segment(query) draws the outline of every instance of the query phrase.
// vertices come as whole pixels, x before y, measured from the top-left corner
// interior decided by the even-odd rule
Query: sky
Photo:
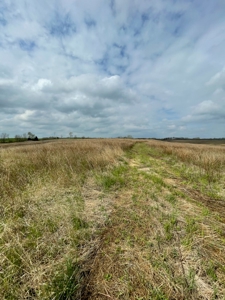
[[[171,137],[199,137],[204,138],[225,137],[225,0],[86,0],[0,0],[0,133],[7,133],[11,137],[31,132],[40,137],[52,136],[67,137],[71,131],[75,136],[96,137],[121,137],[125,136],[158,138]]]

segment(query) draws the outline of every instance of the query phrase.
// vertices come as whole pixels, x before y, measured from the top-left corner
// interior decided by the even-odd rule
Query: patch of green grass
[[[46,229],[52,233],[56,232],[58,230],[59,226],[58,227],[58,222],[55,222],[57,221],[50,219],[52,218],[49,218],[47,219],[45,225],[46,223]]]
[[[195,270],[191,269],[190,269],[188,273],[187,279],[188,285],[188,290],[191,294],[192,293],[196,290],[196,285],[195,274],[196,274]]]
[[[72,224],[74,229],[77,230],[88,228],[89,226],[87,222],[83,220],[79,217],[77,215],[73,215],[72,218]]]
[[[142,172],[144,177],[147,179],[152,181],[154,185],[158,186],[159,187],[165,187],[166,185],[161,177],[158,176],[158,175],[146,173]]]
[[[112,188],[118,188],[118,189],[126,185],[126,175],[129,169],[130,168],[126,165],[122,165],[115,167],[113,170],[109,171],[105,174],[103,174],[97,177],[97,180],[105,190],[108,190]]]
[[[213,281],[217,281],[216,267],[214,262],[213,264],[213,261],[209,261],[207,264],[206,269],[206,273],[210,278]]]
[[[209,216],[210,214],[210,212],[208,208],[207,207],[203,207],[202,212],[202,216]]]
[[[188,246],[188,247],[192,245],[192,242],[194,239],[195,234],[198,232],[199,226],[198,226],[196,218],[193,218],[189,216],[187,217],[186,218],[186,222],[185,229],[186,233],[182,241],[183,245]]]
[[[177,201],[176,196],[173,194],[168,194],[170,195],[166,195],[165,199],[169,202],[174,205]]]
[[[107,280],[105,281],[110,281],[112,278],[112,274],[107,273],[107,274],[104,275],[104,278]]]
[[[164,223],[164,228],[166,235],[166,240],[170,241],[173,238],[174,234],[174,230],[177,224],[177,219],[176,215],[172,214],[173,215],[170,215]]]
[[[169,300],[169,299],[165,294],[160,288],[153,288],[150,292],[150,296],[151,298],[149,299],[162,300]]]
[[[75,294],[79,287],[80,286],[81,278],[79,278],[79,270],[80,268],[78,263],[77,262],[73,262],[72,259],[67,259],[64,266],[62,266],[55,271],[55,274],[51,282],[47,285],[45,293],[46,293],[48,298],[43,297],[46,299],[67,300],[72,299],[70,300],[75,299]]]
[[[186,233],[188,234],[192,234],[196,232],[198,228],[198,226],[195,219],[190,217],[186,218]]]

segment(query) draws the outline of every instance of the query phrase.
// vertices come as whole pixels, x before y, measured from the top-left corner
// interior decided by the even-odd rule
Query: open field
[[[150,141],[111,139],[105,140],[61,140],[42,144],[22,145],[18,147],[0,148],[0,299],[127,299],[137,300],[164,299],[225,299],[225,152],[224,146],[196,145]]]
[[[167,142],[178,143],[183,143],[200,144],[204,144],[208,145],[206,144],[217,145],[221,145],[225,146],[225,139],[169,139],[171,140],[167,140]]]
[[[0,149],[3,148],[9,148],[21,146],[28,146],[38,144],[43,144],[57,142],[59,141],[56,139],[50,140],[50,139],[48,140],[31,141],[29,141],[25,140],[27,141],[18,142],[4,143],[0,143]]]

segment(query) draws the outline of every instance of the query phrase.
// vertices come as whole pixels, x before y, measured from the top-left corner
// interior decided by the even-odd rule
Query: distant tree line
[[[10,138],[9,136],[10,135],[6,133],[2,133],[0,136],[0,142],[3,143],[17,142],[21,142],[29,140],[38,141],[38,137],[33,134],[34,133],[28,132],[29,133],[20,134],[22,135],[16,134],[14,138]]]
[[[6,142],[9,137],[10,136],[6,133],[2,133],[0,137],[0,141],[4,143],[5,142]]]
[[[160,140],[221,140],[225,139],[225,137],[219,138],[204,138],[196,137],[192,138],[184,137],[167,137]]]

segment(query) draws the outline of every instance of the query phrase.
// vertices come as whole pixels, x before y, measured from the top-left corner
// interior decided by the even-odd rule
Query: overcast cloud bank
[[[225,2],[218,0],[201,1],[173,0],[140,1],[116,0],[73,1],[69,0],[48,1],[2,0],[0,5],[0,133],[5,132],[12,136],[30,131],[41,137],[50,135],[67,136],[71,132],[78,136],[103,137],[111,137],[131,135],[135,137],[158,137],[174,136],[197,137],[225,137]]]

